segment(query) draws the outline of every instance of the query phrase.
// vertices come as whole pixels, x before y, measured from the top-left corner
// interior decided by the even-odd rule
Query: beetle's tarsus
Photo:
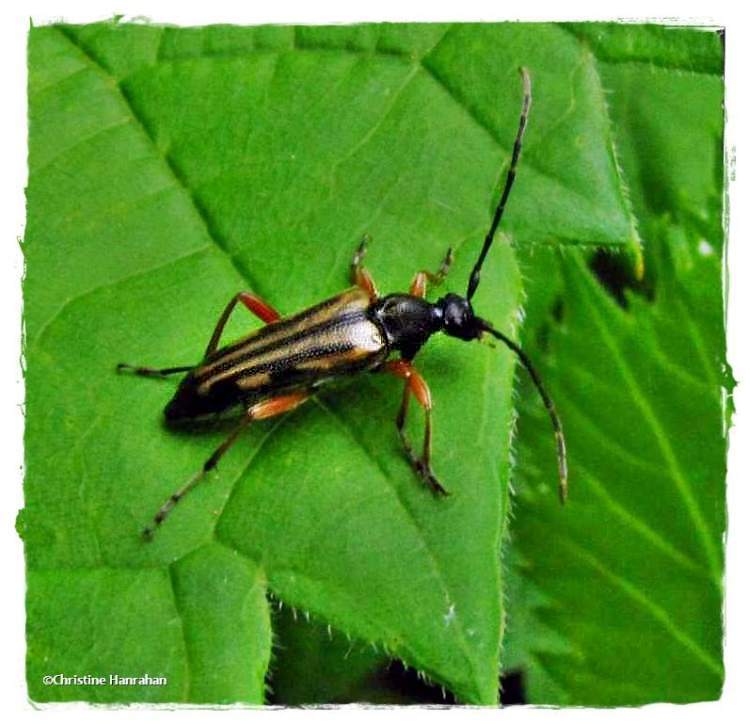
[[[449,247],[445,256],[439,268],[437,273],[434,274],[434,279],[432,281],[434,285],[438,285],[442,284],[454,262],[455,258],[453,247]]]
[[[136,366],[124,363],[119,363],[116,367],[117,373],[128,373],[144,377],[164,379],[171,375],[182,373],[192,370],[192,366],[183,366],[164,368],[159,369],[150,367]]]
[[[364,233],[356,249],[351,265],[352,269],[355,269],[360,266],[367,252],[368,245],[372,240],[371,236],[367,233]]]
[[[420,479],[431,491],[435,495],[439,497],[448,497],[450,493],[438,480],[434,474],[429,464],[422,459],[415,456],[409,446],[406,453],[413,469]]]
[[[430,488],[433,494],[440,497],[446,497],[450,494],[437,479],[428,464],[421,460],[416,460],[415,470],[425,484]]]

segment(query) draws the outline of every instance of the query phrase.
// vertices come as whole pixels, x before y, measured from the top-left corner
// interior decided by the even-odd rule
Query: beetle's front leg
[[[350,266],[350,278],[352,283],[366,291],[371,301],[376,301],[379,296],[378,290],[372,277],[367,269],[363,266],[363,260],[367,250],[367,246],[371,239],[369,235],[365,234],[357,247]]]
[[[424,270],[417,272],[412,280],[409,292],[412,295],[422,298],[426,297],[428,280],[433,286],[439,286],[444,280],[454,260],[453,248],[449,248],[437,272],[431,272]]]
[[[432,404],[429,388],[422,377],[408,361],[402,359],[386,362],[383,369],[405,381],[401,406],[396,421],[397,429],[407,456],[413,467],[425,484],[429,486],[434,493],[440,495],[449,495],[448,491],[442,486],[433,473],[430,462],[432,441],[432,423],[431,418]],[[417,458],[405,433],[405,423],[410,399],[412,394],[425,412],[425,426],[422,455]]]

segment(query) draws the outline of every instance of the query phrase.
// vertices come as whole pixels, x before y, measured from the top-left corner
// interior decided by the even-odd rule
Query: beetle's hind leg
[[[143,529],[142,536],[144,540],[150,541],[157,529],[181,500],[202,481],[206,474],[215,468],[220,460],[238,438],[240,434],[251,422],[275,416],[291,410],[303,403],[310,396],[310,392],[306,390],[301,391],[269,399],[254,405],[248,409],[241,422],[205,462],[200,470],[196,473],[180,488],[173,493],[163,504],[155,515],[151,524]]]
[[[444,496],[449,494],[434,475],[430,464],[432,441],[432,426],[431,415],[432,407],[430,391],[425,381],[409,362],[403,359],[386,362],[384,370],[404,380],[405,384],[400,408],[396,421],[396,426],[407,456],[413,468],[423,481],[435,494]],[[419,458],[414,452],[405,432],[405,423],[410,399],[412,394],[425,412],[425,424],[422,454]]]
[[[174,508],[192,489],[198,485],[208,472],[215,468],[221,458],[237,439],[244,428],[252,421],[252,417],[248,413],[240,424],[212,454],[197,473],[192,476],[185,484],[171,495],[159,509],[153,519],[152,524],[144,528],[142,532],[143,539],[148,541],[152,539],[157,527],[161,525]]]

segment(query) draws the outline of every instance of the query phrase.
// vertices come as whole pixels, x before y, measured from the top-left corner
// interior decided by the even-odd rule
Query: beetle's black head
[[[435,306],[440,310],[442,319],[442,330],[449,335],[467,341],[479,338],[481,331],[480,320],[474,313],[471,303],[465,298],[451,293],[438,300]]]

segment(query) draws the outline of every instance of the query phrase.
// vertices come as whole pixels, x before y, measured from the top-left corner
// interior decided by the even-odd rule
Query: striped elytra
[[[379,366],[389,353],[383,329],[367,315],[371,302],[366,292],[357,286],[292,316],[280,319],[213,353],[186,376],[165,411],[167,418],[174,421],[220,412],[239,404],[246,406],[273,393],[316,387],[334,377],[361,372]]]

